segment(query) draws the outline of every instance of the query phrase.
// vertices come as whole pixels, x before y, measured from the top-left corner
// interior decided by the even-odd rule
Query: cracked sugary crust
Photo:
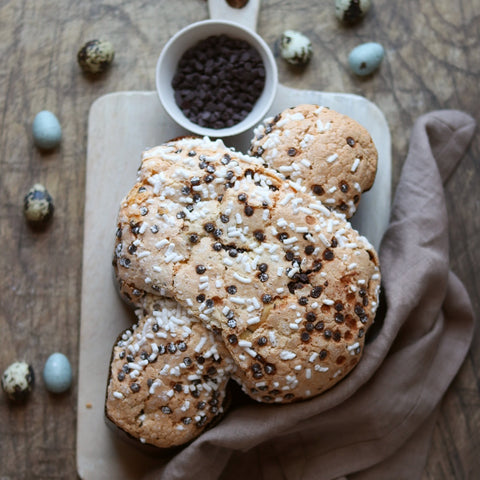
[[[377,166],[377,151],[370,135],[361,125],[349,117],[324,107],[313,105],[300,105],[282,112],[274,118],[269,118],[255,130],[255,136],[251,143],[250,153],[263,159],[269,167],[276,169],[287,178],[300,182],[328,207],[345,214],[348,219],[354,214],[362,193],[370,189],[374,182]]]
[[[354,230],[342,215],[329,210],[309,192],[262,165],[260,160],[228,150],[221,141],[212,142],[206,139],[185,139],[163,145],[145,152],[137,183],[123,201],[120,211],[114,262],[122,293],[134,304],[141,305],[145,294],[173,298],[206,327],[220,335],[236,367],[232,374],[246,393],[257,401],[283,403],[308,398],[326,390],[343,378],[358,363],[363,347],[364,335],[372,321],[377,305],[380,280],[377,255],[368,241]]]

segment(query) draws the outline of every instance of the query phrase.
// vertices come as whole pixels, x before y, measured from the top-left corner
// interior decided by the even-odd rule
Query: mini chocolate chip
[[[197,234],[194,234],[190,235],[189,239],[190,243],[194,243],[194,244],[198,242],[199,240],[199,238]]]
[[[246,216],[252,216],[254,212],[254,208],[249,205],[246,205],[244,209],[244,212]]]
[[[259,146],[254,153],[255,156],[257,157],[261,156],[264,152],[264,148],[260,146]]]
[[[271,303],[272,301],[272,296],[269,294],[264,294],[262,297],[262,302],[266,304]]]
[[[167,406],[163,406],[161,409],[162,413],[167,414],[171,414],[172,412],[172,410]]]
[[[215,227],[213,223],[209,222],[204,225],[204,230],[208,233],[212,233],[215,229]]]
[[[205,403],[207,402],[201,401],[197,403],[197,409],[201,410],[205,409],[205,408],[207,404]]]
[[[300,337],[303,342],[308,342],[310,339],[310,334],[307,332],[302,332]]]
[[[173,391],[179,392],[183,391],[183,387],[181,383],[176,383],[173,388],[175,390]]]
[[[304,251],[306,255],[310,255],[314,253],[315,247],[312,245],[307,245],[304,250]]]
[[[190,357],[185,357],[183,360],[183,362],[187,367],[192,365],[193,362],[192,361]]]
[[[206,170],[207,172],[211,174],[215,172],[216,169],[215,168],[213,165],[207,165]]]
[[[205,183],[210,183],[214,180],[214,176],[210,174],[206,175],[205,174],[204,179]]]
[[[265,373],[271,375],[275,374],[276,370],[275,364],[267,363],[264,368]]]
[[[264,233],[260,230],[257,230],[253,232],[254,236],[259,242],[263,242],[265,238],[265,237]]]
[[[324,328],[324,322],[322,321],[320,321],[315,324],[315,329],[318,331],[322,331]]]
[[[199,355],[195,357],[197,358],[196,359],[197,363],[201,365],[204,364],[205,360],[205,358],[203,356]]]
[[[122,369],[118,374],[117,377],[120,382],[124,380],[125,378],[125,373]]]
[[[295,256],[293,252],[291,251],[287,251],[285,255],[285,259],[288,261],[292,261],[293,260]]]
[[[178,345],[178,350],[182,352],[186,351],[187,350],[187,346],[185,342],[180,342]]]
[[[282,232],[278,234],[277,237],[280,241],[284,241],[285,240],[289,237],[288,233],[284,232]]]
[[[185,208],[188,210],[186,211],[192,212],[194,208],[195,207],[191,204],[187,204]]]
[[[334,252],[332,250],[328,249],[326,249],[323,254],[323,258],[328,261],[333,260],[334,256]]]
[[[199,303],[203,303],[204,302],[206,297],[205,296],[204,294],[200,294],[196,297],[196,301]]]
[[[313,185],[312,188],[313,193],[315,193],[317,195],[323,195],[325,192],[322,186],[320,185]]]
[[[131,391],[135,393],[139,391],[140,389],[140,387],[138,383],[132,383],[130,386]]]
[[[340,330],[339,332],[338,330],[333,333],[333,340],[337,342],[339,342],[341,339],[341,335]]]
[[[207,375],[212,376],[213,376],[217,373],[217,369],[213,366],[210,366],[207,371]]]
[[[247,195],[244,193],[240,193],[237,198],[241,202],[246,202],[247,200]]]
[[[323,349],[319,352],[319,359],[321,360],[325,360],[328,354],[327,350]]]
[[[324,334],[324,336],[326,339],[330,339],[332,336],[332,331],[329,329],[325,329]]]
[[[148,208],[144,206],[140,207],[140,213],[143,217],[144,216],[148,214]]]
[[[293,147],[292,147],[287,150],[288,157],[289,156],[295,156],[297,154],[297,150]]]
[[[221,222],[224,223],[228,223],[229,221],[229,216],[228,216],[224,214],[223,213],[220,217]]]
[[[235,319],[232,318],[227,320],[227,326],[230,328],[236,328],[237,324]]]
[[[263,346],[267,344],[267,338],[263,336],[261,337],[257,340],[257,344],[260,346]]]
[[[213,299],[207,299],[205,303],[206,307],[208,308],[212,308],[214,306],[214,302]]]
[[[298,303],[303,306],[304,306],[308,304],[308,298],[304,296],[303,296],[298,299]]]
[[[266,263],[262,263],[257,266],[259,267],[257,267],[260,272],[265,273],[268,269],[268,265]]]
[[[238,256],[238,250],[234,248],[232,248],[228,250],[229,256],[230,256],[234,258]]]
[[[267,281],[269,277],[268,274],[264,273],[259,273],[257,276],[261,282],[265,282]]]
[[[138,247],[132,243],[132,244],[129,245],[127,250],[128,250],[129,253],[133,255],[136,251]]]
[[[346,140],[347,144],[351,147],[354,147],[356,142],[355,141],[352,137],[347,137]]]
[[[312,332],[314,329],[314,324],[311,322],[307,322],[305,325],[306,331],[308,332]]]
[[[195,176],[190,179],[190,181],[191,185],[196,186],[200,184],[200,178],[197,176]]]
[[[193,150],[192,150],[188,152],[188,156],[191,157],[195,156],[196,154],[197,153]]]
[[[234,334],[232,334],[227,337],[228,342],[233,345],[236,345],[238,342],[237,336]]]
[[[293,399],[294,398],[294,394],[290,393],[286,394],[284,397],[284,399],[289,400]]]
[[[203,265],[197,265],[196,268],[196,273],[198,274],[202,274],[206,272],[206,267]]]
[[[312,266],[312,271],[314,272],[318,272],[322,267],[322,262],[319,260],[315,260]]]
[[[342,182],[340,185],[340,189],[343,193],[347,193],[349,189],[349,187],[347,183],[346,182]]]
[[[222,156],[221,163],[225,165],[226,165],[230,162],[231,158],[229,155],[230,154],[224,154],[223,158]]]
[[[360,317],[365,315],[365,311],[364,311],[363,307],[357,304],[354,309],[355,313]]]
[[[310,296],[313,298],[319,298],[322,292],[322,287],[320,286],[316,286],[314,287],[313,287],[310,293]]]
[[[177,350],[177,348],[175,344],[173,343],[168,343],[167,347],[167,351],[168,349],[169,353],[174,354]]]
[[[222,250],[222,244],[218,242],[215,242],[212,246],[213,250],[218,252]]]
[[[235,285],[231,285],[226,288],[226,289],[228,293],[234,295],[237,291],[237,287]]]
[[[332,248],[336,248],[338,246],[338,242],[336,237],[333,237],[331,241],[331,244]]]
[[[335,316],[335,321],[338,323],[343,323],[345,319],[343,314],[339,313],[336,313]]]

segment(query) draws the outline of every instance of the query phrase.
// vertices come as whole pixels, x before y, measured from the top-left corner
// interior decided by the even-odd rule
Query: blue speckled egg
[[[43,110],[36,115],[34,119],[32,129],[34,142],[37,147],[41,149],[48,150],[52,149],[58,146],[62,137],[62,131],[60,123],[57,118],[51,111]]]
[[[43,372],[43,379],[47,390],[53,393],[60,393],[64,392],[70,388],[72,381],[72,369],[69,360],[64,354],[56,352],[49,356],[45,364]]]
[[[350,53],[348,59],[349,65],[354,73],[360,76],[365,76],[371,74],[378,68],[384,57],[384,50],[383,46],[375,42],[368,42],[355,47]]]

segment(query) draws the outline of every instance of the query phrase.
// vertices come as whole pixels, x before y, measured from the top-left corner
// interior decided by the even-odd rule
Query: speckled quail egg
[[[48,222],[52,216],[54,211],[54,206],[52,197],[44,186],[36,182],[24,198],[24,214],[27,220],[33,224],[39,225]]]
[[[68,359],[63,353],[55,352],[49,356],[45,364],[43,372],[43,379],[47,390],[53,393],[62,393],[70,388],[72,381],[72,370],[71,365]]]
[[[80,66],[85,72],[95,74],[103,72],[108,68],[113,61],[115,53],[113,46],[109,41],[103,40],[92,40],[85,43],[77,53],[77,59]]]
[[[337,19],[346,24],[351,25],[356,23],[360,21],[368,11],[371,6],[371,0],[335,0],[335,12]]]
[[[32,132],[35,145],[41,149],[49,150],[58,146],[62,138],[62,131],[60,123],[56,116],[51,112],[47,110],[41,110],[35,117],[32,126]]]
[[[384,57],[384,49],[381,44],[374,42],[368,42],[355,47],[350,53],[348,59],[349,65],[354,73],[360,76],[365,76],[374,72],[380,65]]]
[[[297,31],[291,30],[286,30],[282,35],[280,39],[280,53],[282,58],[291,64],[300,65],[308,63],[311,58],[313,52],[311,42],[308,37]]]
[[[34,383],[34,372],[32,367],[24,361],[12,363],[4,372],[1,379],[2,388],[10,400],[15,401],[24,401],[31,391]]]

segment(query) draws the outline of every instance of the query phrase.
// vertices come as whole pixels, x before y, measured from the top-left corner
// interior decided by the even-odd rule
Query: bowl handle
[[[211,19],[224,20],[229,20],[237,23],[254,31],[256,30],[258,15],[260,4],[260,0],[248,0],[245,6],[241,8],[234,8],[229,5],[226,0],[208,0],[208,5],[210,17]]]

